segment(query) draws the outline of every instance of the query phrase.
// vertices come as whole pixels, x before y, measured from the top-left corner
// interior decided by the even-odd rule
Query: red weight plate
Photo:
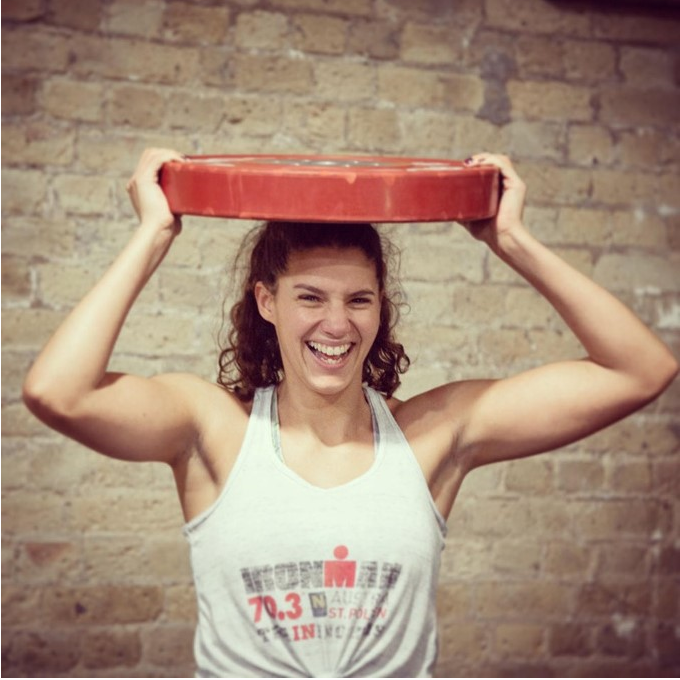
[[[357,156],[251,155],[190,156],[185,162],[169,162],[163,166],[160,182],[173,213],[251,219],[314,221],[383,222],[414,222],[482,219],[496,214],[499,198],[499,172],[493,165],[469,168],[459,161],[435,159]]]

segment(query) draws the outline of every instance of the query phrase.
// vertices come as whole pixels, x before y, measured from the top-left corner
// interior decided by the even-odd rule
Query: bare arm
[[[74,309],[61,325],[39,355],[27,376],[24,385],[24,400],[29,409],[48,425],[106,455],[137,460],[159,460],[171,463],[188,445],[195,432],[195,426],[185,393],[186,387],[196,389],[195,381],[179,376],[168,376],[150,379],[107,372],[107,367],[116,341],[130,309],[145,285],[165,256],[181,228],[180,220],[171,214],[157,181],[159,169],[165,161],[182,158],[175,151],[147,150],[127,187],[141,224],[125,248],[95,286]]]
[[[457,401],[465,400],[465,415],[458,439],[458,450],[469,453],[469,463],[474,466],[550,450],[581,438],[626,416],[658,396],[672,380],[678,371],[678,364],[667,347],[624,305],[604,289],[560,259],[526,231],[521,220],[525,186],[506,157],[480,154],[471,163],[493,163],[501,169],[505,189],[496,219],[466,225],[474,236],[485,241],[494,252],[541,293],[562,317],[584,347],[585,359],[554,363],[503,380],[471,383],[454,390]]]

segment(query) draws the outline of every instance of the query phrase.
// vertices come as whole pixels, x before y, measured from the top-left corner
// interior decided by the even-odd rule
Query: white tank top
[[[217,501],[183,528],[189,542],[198,603],[198,623],[194,647],[198,677],[431,677],[437,650],[435,595],[446,524],[435,506],[420,467],[382,396],[370,388],[364,388],[373,414],[375,458],[371,468],[361,476],[340,486],[324,490],[307,482],[285,465],[280,452],[275,387],[257,390],[242,448],[227,482]]]

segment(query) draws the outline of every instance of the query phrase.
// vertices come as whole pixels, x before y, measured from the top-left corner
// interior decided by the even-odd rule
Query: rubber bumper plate
[[[419,158],[351,156],[257,155],[214,155],[210,156],[190,156],[185,162],[167,162],[162,169],[160,182],[173,213],[234,218],[296,221],[405,222],[469,220],[488,218],[496,213],[500,191],[498,170],[492,166],[468,168],[461,161]]]

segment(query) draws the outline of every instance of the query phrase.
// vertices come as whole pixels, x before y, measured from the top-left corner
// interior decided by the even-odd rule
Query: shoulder
[[[454,405],[460,407],[473,395],[480,381],[459,381],[445,384],[413,395],[403,399],[394,396],[386,400],[394,416],[399,420],[405,420],[422,417],[431,414],[442,413],[442,410],[447,411]]]
[[[445,384],[402,400],[393,397],[386,401],[397,423],[408,438],[430,435],[439,438],[443,437],[452,442],[457,440],[478,400],[493,381],[485,380],[464,380]]]
[[[217,384],[190,373],[167,373],[154,376],[152,380],[156,382],[172,393],[177,399],[182,401],[185,405],[200,421],[212,416],[214,412],[220,413],[222,419],[227,420],[234,417],[248,417],[252,406],[252,402],[243,402],[232,392]]]

